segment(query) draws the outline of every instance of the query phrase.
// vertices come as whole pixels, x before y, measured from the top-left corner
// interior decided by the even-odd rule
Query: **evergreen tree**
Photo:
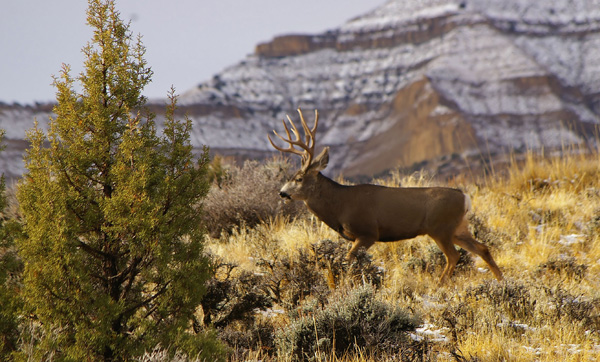
[[[20,307],[20,298],[19,294],[22,265],[17,255],[14,243],[15,238],[20,234],[20,226],[17,221],[12,219],[7,215],[6,210],[8,205],[4,175],[0,175],[0,360],[4,361],[8,359],[11,353],[17,349],[18,335],[18,315]],[[0,145],[4,136],[4,130],[0,130]],[[2,144],[0,151],[5,148]]]
[[[121,20],[112,0],[89,0],[87,21],[94,31],[92,40],[83,50],[86,58],[84,71],[75,79],[71,77],[69,67],[64,65],[60,77],[56,78],[57,102],[47,135],[36,126],[28,135],[31,145],[25,158],[27,172],[20,183],[17,195],[25,221],[24,228],[27,236],[18,245],[25,264],[23,300],[27,311],[42,326],[43,336],[36,347],[36,360],[51,355],[60,360],[77,361],[88,360],[125,361],[159,344],[194,354],[205,348],[207,338],[193,333],[191,321],[204,292],[203,284],[210,275],[211,267],[202,250],[203,237],[199,206],[208,189],[206,178],[207,150],[195,161],[189,138],[191,120],[175,121],[176,98],[172,89],[162,137],[157,134],[153,115],[143,109],[146,101],[141,92],[153,74],[144,59],[145,50],[139,37],[134,42],[128,25]],[[74,87],[76,79],[83,90],[79,94]]]

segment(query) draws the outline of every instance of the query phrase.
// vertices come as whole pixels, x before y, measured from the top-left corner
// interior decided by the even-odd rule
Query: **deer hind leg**
[[[359,237],[354,241],[352,246],[346,256],[346,260],[351,260],[356,257],[358,250],[362,247],[366,248],[367,249],[375,243],[375,240],[371,238],[361,238]]]
[[[493,258],[487,246],[477,241],[468,229],[466,220],[463,220],[453,237],[453,243],[472,253],[481,257],[488,265],[498,281],[502,281],[503,277],[502,273]]]
[[[443,284],[452,275],[457,263],[458,263],[460,256],[459,252],[457,251],[452,242],[452,237],[435,237],[431,236],[444,254],[446,259],[446,265],[439,280],[439,284]]]

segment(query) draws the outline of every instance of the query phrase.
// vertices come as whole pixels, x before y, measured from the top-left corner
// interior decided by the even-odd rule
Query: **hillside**
[[[600,118],[600,58],[594,55],[600,44],[600,1],[572,2],[565,0],[544,1],[432,0],[413,2],[390,0],[382,6],[321,34],[299,34],[278,36],[269,42],[257,45],[256,52],[180,96],[181,112],[187,112],[194,122],[193,141],[197,148],[206,143],[215,152],[243,158],[262,158],[274,154],[265,135],[279,125],[279,120],[299,107],[309,110],[318,108],[322,117],[317,143],[331,146],[331,173],[342,172],[345,176],[374,175],[395,167],[409,167],[416,164],[439,169],[442,160],[452,159],[456,161],[451,172],[456,172],[463,159],[477,159],[482,154],[491,157],[505,153],[594,142]],[[48,117],[47,108],[0,105],[0,127],[8,130],[9,147],[21,147],[24,131],[36,117],[42,125]],[[2,164],[9,174],[17,175],[23,166],[12,158]],[[7,154],[17,154],[23,149],[15,148]],[[159,104],[152,104],[153,109],[160,110]]]
[[[461,260],[450,281],[441,285],[437,282],[447,261],[432,239],[426,236],[399,242],[378,242],[351,263],[344,262],[344,256],[352,244],[310,214],[295,213],[293,219],[278,210],[263,222],[242,224],[231,222],[220,237],[207,239],[207,247],[219,263],[217,278],[210,285],[213,295],[225,295],[203,310],[208,319],[222,325],[218,334],[236,350],[231,360],[294,361],[548,361],[597,361],[600,357],[600,293],[597,287],[600,276],[600,159],[597,153],[589,157],[580,155],[541,160],[529,153],[524,163],[510,165],[508,177],[495,177],[476,183],[438,183],[420,172],[407,177],[398,172],[375,182],[390,186],[458,186],[472,197],[471,229],[478,240],[487,245],[506,279],[498,283],[486,263],[480,258],[461,250]],[[248,177],[248,172],[232,171],[233,178],[221,188],[212,187],[207,211],[252,218],[254,210],[272,207],[279,182],[257,183],[281,167],[252,167],[255,177]],[[271,189],[271,198],[240,193],[238,183],[247,189]],[[416,324],[409,316],[419,318]]]

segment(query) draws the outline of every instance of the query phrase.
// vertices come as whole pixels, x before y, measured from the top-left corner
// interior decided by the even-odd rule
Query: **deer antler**
[[[285,121],[286,120],[282,120],[286,132],[287,138],[282,137],[273,129],[273,133],[280,139],[285,142],[290,144],[290,146],[286,148],[282,148],[276,145],[271,139],[268,134],[268,139],[273,147],[282,152],[297,154],[302,157],[302,164],[306,166],[310,165],[314,155],[315,140],[315,136],[318,124],[318,111],[315,109],[315,123],[313,128],[311,130],[307,125],[300,108],[296,111],[298,111],[303,129],[305,134],[305,140],[302,139],[297,128],[289,116],[289,115],[286,116],[291,126],[291,131]],[[293,141],[290,133],[293,133],[295,138]],[[293,146],[299,146],[302,150],[297,149]]]

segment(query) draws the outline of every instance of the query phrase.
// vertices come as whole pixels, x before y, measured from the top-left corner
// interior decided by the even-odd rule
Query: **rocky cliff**
[[[317,107],[322,117],[316,143],[331,146],[331,172],[342,172],[348,176],[377,174],[388,169],[452,157],[462,159],[481,154],[492,155],[506,152],[595,142],[600,116],[600,1],[472,0],[428,0],[416,1],[390,0],[380,7],[323,34],[279,36],[267,43],[257,45],[256,52],[180,96],[180,106],[194,121],[193,141],[196,145],[207,144],[216,152],[251,157],[264,157],[273,153],[265,135],[280,124],[279,120],[299,106],[310,114]],[[0,127],[9,128],[11,114],[23,110],[13,110],[0,115]]]

